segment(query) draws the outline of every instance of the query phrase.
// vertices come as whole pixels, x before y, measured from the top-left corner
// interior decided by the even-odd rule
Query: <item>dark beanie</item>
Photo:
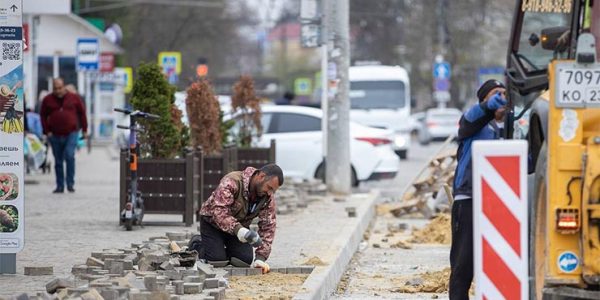
[[[494,79],[490,79],[483,83],[477,92],[477,96],[479,100],[481,103],[490,91],[496,88],[505,88],[505,85],[499,81]]]

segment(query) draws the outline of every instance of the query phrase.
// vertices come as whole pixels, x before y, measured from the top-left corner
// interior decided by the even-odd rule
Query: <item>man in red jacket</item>
[[[56,182],[56,188],[53,193],[64,193],[65,172],[62,164],[66,161],[66,181],[68,192],[74,192],[75,158],[75,150],[77,145],[78,131],[81,128],[84,139],[87,131],[87,125],[86,112],[78,95],[68,92],[65,88],[63,79],[56,77],[53,81],[53,92],[43,99],[40,114],[44,134],[48,137],[51,145],[55,160]]]

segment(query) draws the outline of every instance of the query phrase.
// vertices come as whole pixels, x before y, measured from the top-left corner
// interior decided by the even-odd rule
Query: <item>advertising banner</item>
[[[23,52],[22,5],[21,0],[0,0],[0,45],[1,49],[0,64],[0,254],[16,253],[22,250],[24,245],[24,196],[23,192],[24,188],[24,101],[22,84],[23,76],[22,56]]]

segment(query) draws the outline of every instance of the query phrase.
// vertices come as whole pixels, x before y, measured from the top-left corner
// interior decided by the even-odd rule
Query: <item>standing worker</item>
[[[471,149],[473,141],[480,140],[492,140],[501,138],[506,101],[505,96],[505,87],[499,80],[488,80],[481,86],[477,92],[479,103],[471,107],[461,118],[459,124],[458,136],[459,146],[457,152],[458,163],[455,172],[453,188],[454,201],[452,207],[451,223],[452,239],[450,258],[451,272],[449,286],[449,296],[451,300],[469,300],[469,291],[474,274],[474,267],[472,195],[472,172]]]
[[[229,261],[235,258],[252,267],[261,268],[263,273],[269,272],[270,268],[266,261],[270,254],[276,227],[276,205],[274,195],[278,188],[282,185],[284,180],[281,168],[275,164],[268,164],[259,169],[248,167],[243,171],[236,171],[229,173],[222,178],[219,185],[208,199],[203,204],[200,211],[201,240],[200,245],[200,258],[210,261]],[[258,232],[251,231],[249,227],[255,217],[259,217]],[[254,258],[253,247],[256,248]]]
[[[65,174],[63,165],[66,161],[66,181],[68,192],[74,192],[75,158],[75,151],[78,140],[78,131],[81,127],[83,137],[85,138],[87,134],[87,124],[86,113],[81,101],[78,96],[67,91],[62,78],[55,78],[53,81],[53,92],[45,97],[42,102],[40,115],[44,134],[48,137],[55,159],[56,183],[56,188],[52,193],[64,193],[64,188]]]

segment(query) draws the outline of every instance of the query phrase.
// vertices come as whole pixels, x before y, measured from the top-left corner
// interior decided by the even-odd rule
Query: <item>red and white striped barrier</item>
[[[527,141],[476,141],[473,145],[472,165],[473,169],[473,196],[474,240],[476,299],[494,299],[523,300],[528,299],[528,238],[527,175]]]

